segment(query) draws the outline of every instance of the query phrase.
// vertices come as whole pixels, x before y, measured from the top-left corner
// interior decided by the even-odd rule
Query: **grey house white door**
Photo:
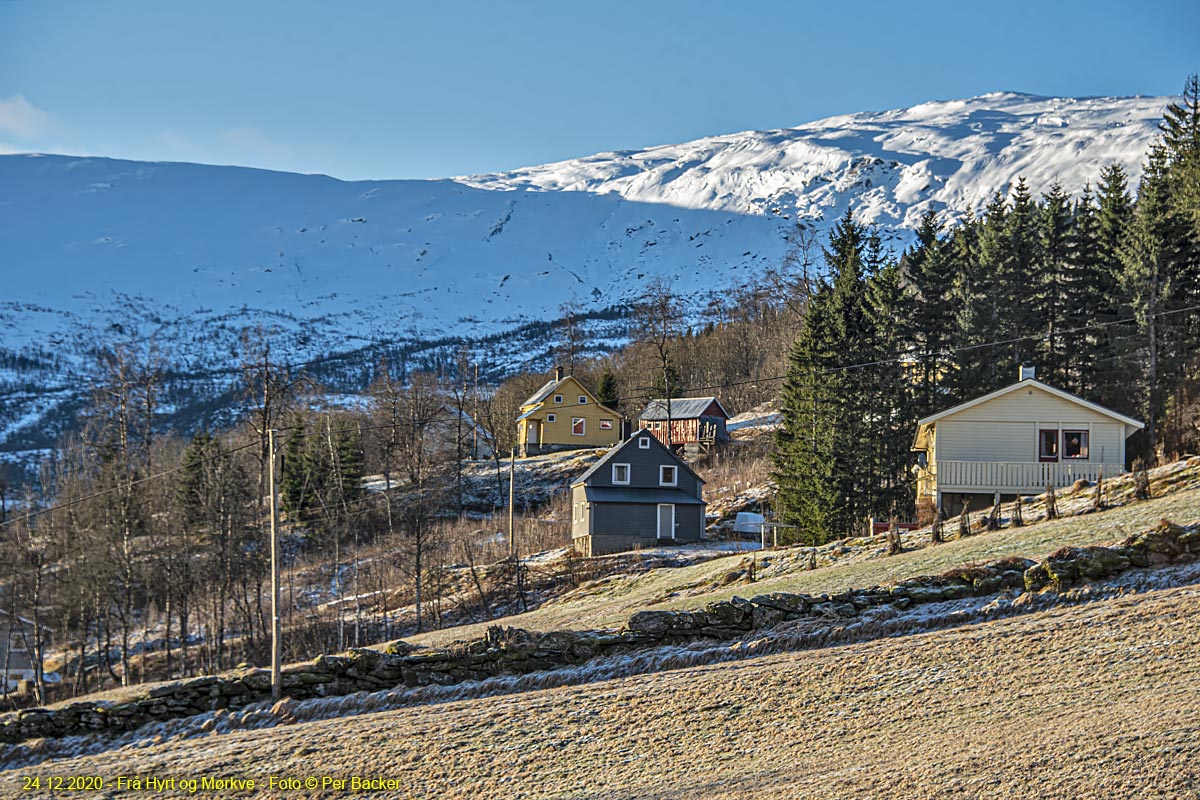
[[[662,539],[671,539],[675,538],[675,506],[672,504],[658,504],[658,513],[657,538]]]

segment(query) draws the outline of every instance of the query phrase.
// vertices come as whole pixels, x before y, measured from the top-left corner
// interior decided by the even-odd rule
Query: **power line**
[[[1066,329],[1052,333],[1045,332],[946,349],[935,353],[912,354],[866,362],[820,367],[814,371],[824,374],[896,364],[912,363],[923,356],[936,356],[947,357],[958,353],[1036,340],[1137,323],[1137,317]],[[262,444],[261,439],[231,449],[211,457],[140,478],[126,485],[131,487],[174,474],[188,468],[204,464]],[[67,508],[117,492],[120,489],[112,488],[61,503],[0,523],[1,527]],[[740,386],[787,380],[790,376],[781,375],[755,378],[703,386],[682,387],[681,392],[694,392],[733,388]],[[652,387],[637,387],[641,392],[626,396],[623,400],[656,400]],[[1159,312],[1151,316],[1160,317],[1200,310],[1200,304],[1188,307]],[[593,403],[554,404],[553,409],[567,409],[597,406]],[[362,431],[395,428],[395,423],[369,426],[356,426],[355,430]],[[314,431],[291,435],[304,438],[322,434]],[[279,432],[296,430],[296,426],[286,426],[274,429]],[[290,366],[280,366],[281,370],[294,368]]]

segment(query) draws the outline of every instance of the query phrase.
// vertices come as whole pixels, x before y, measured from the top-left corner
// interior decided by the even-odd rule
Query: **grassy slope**
[[[1194,796],[1200,764],[1200,725],[1194,713],[1200,696],[1200,592],[1192,586],[1068,607],[949,630],[498,698],[480,699],[141,747],[42,765],[38,775],[152,774],[162,776],[362,775],[400,779],[402,790],[373,796],[415,798],[600,798],[1084,797],[1129,798]],[[18,775],[0,772],[0,796],[19,796]]]
[[[1012,554],[1036,559],[1067,545],[1104,544],[1149,528],[1164,517],[1186,525],[1200,520],[1200,487],[1191,487],[1152,500],[1090,514],[995,531],[909,551],[888,558],[862,557],[812,571],[798,568],[776,577],[717,588],[721,576],[740,565],[745,556],[723,558],[686,568],[655,570],[597,588],[587,587],[529,613],[507,617],[492,622],[447,629],[411,638],[415,642],[434,644],[481,636],[489,625],[500,624],[538,630],[620,627],[632,612],[648,608],[697,608],[715,600],[779,591],[816,594],[874,585],[884,585],[911,577],[941,573],[957,565],[986,561]],[[681,593],[711,583],[713,590],[685,596]],[[1191,468],[1184,485],[1191,485],[1200,469]],[[791,559],[797,566],[803,562],[796,552]]]

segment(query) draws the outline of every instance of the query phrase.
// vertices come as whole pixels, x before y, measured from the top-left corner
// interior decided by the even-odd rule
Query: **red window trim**
[[[1061,450],[1059,442],[1059,430],[1056,428],[1052,429],[1046,428],[1039,428],[1038,431],[1037,445],[1039,461],[1043,463],[1058,463]],[[1055,437],[1055,452],[1051,455],[1046,455],[1043,450],[1044,434],[1053,433]]]

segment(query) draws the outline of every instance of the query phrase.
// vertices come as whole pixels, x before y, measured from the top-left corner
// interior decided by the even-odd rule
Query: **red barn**
[[[649,429],[655,437],[665,444],[669,442],[672,446],[705,445],[728,440],[726,424],[730,416],[715,397],[700,397],[696,398],[658,399],[650,401],[639,417],[639,429]],[[667,433],[668,419],[671,433],[669,439]]]

